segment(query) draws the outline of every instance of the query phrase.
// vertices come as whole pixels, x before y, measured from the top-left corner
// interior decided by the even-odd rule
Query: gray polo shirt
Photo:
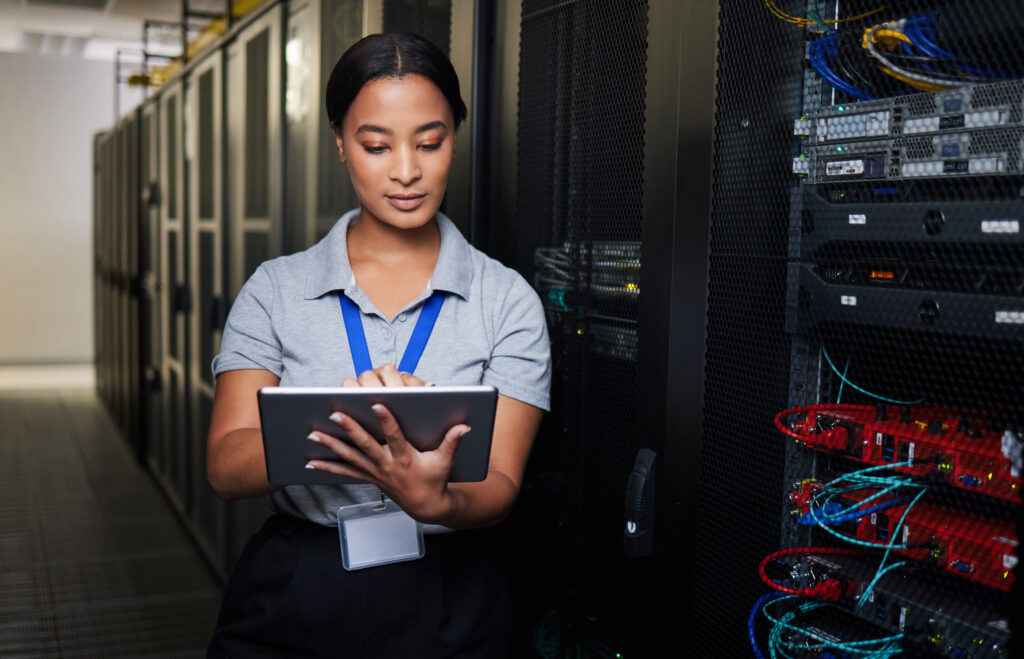
[[[358,217],[358,208],[343,215],[324,239],[305,251],[264,262],[242,288],[229,313],[219,353],[212,362],[214,376],[229,370],[262,369],[278,375],[281,386],[339,386],[344,377],[356,376],[337,293],[342,291],[359,307],[372,365],[399,364],[424,302],[436,289],[448,293],[414,374],[437,385],[493,385],[501,394],[547,410],[549,405],[550,351],[543,307],[535,291],[519,274],[471,246],[447,216],[437,213],[441,239],[439,256],[427,288],[388,322],[356,283],[347,254],[347,229]],[[271,505],[276,511],[327,525],[335,525],[337,507],[379,498],[378,488],[368,485],[289,486],[271,495]]]

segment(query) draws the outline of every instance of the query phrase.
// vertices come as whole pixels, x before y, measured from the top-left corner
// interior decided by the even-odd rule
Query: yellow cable
[[[954,85],[944,86],[939,85],[916,80],[898,73],[884,66],[880,66],[879,69],[888,75],[896,79],[901,81],[914,88],[923,91],[932,92],[941,91],[953,88]]]
[[[787,14],[777,7],[774,0],[765,0],[765,4],[774,15],[779,18],[788,22],[804,27],[816,24],[815,19],[794,16]],[[832,20],[822,19],[822,22],[826,24],[833,23],[843,23],[856,21],[885,10],[888,6],[884,5],[880,7],[858,15],[841,19],[836,19]],[[824,32],[822,29],[818,32]]]

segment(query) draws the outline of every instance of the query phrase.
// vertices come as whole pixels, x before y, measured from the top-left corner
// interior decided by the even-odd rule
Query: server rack
[[[892,4],[853,1],[807,4],[766,2],[755,7],[722,2],[708,301],[705,414],[692,612],[694,653],[734,655],[781,650],[802,657],[872,651],[880,656],[1001,657],[1019,653],[1019,588],[1014,584],[1021,511],[1017,481],[1024,335],[1017,321],[1024,278],[1019,250],[1020,197],[1018,88],[1024,62],[1017,35],[1023,18],[1017,2],[914,2]]]

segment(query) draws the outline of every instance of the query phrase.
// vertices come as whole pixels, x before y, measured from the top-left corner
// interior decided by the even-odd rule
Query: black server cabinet
[[[498,12],[499,32],[518,28],[518,86],[494,94],[492,197],[516,200],[512,216],[496,202],[490,209],[496,225],[489,228],[493,250],[530,278],[547,308],[554,364],[552,409],[537,440],[518,507],[506,531],[512,538],[509,560],[527,652],[543,657],[688,656],[683,644],[692,622],[684,590],[693,576],[692,533],[702,410],[704,319],[714,86],[715,11],[714,3],[625,2],[523,2],[519,16]],[[648,533],[627,532],[627,489],[637,459],[644,448],[655,455]],[[507,174],[504,163],[509,156],[509,128],[499,123],[511,113],[509,98],[515,98],[515,173]],[[508,76],[508,39],[501,39],[493,61]],[[515,192],[506,189],[506,176],[516,181]]]
[[[1020,437],[1024,413],[1021,368],[1024,363],[1024,265],[1020,235],[1024,53],[1019,40],[1024,8],[1017,2],[850,2],[722,3],[719,19],[718,73],[707,318],[705,405],[689,648],[695,656],[863,656],[1009,657],[1018,654],[1019,589],[1015,583],[1020,527]]]

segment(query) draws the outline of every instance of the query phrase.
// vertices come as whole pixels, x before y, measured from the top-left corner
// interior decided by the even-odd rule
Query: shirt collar
[[[354,286],[355,282],[347,252],[347,229],[358,217],[360,209],[355,209],[344,214],[320,243],[312,251],[312,264],[307,275],[304,294],[306,299],[314,299],[331,292],[346,290]],[[435,217],[439,227],[441,242],[437,261],[428,286],[434,290],[440,290],[456,294],[464,299],[468,298],[473,276],[470,245],[452,221],[439,211]]]

